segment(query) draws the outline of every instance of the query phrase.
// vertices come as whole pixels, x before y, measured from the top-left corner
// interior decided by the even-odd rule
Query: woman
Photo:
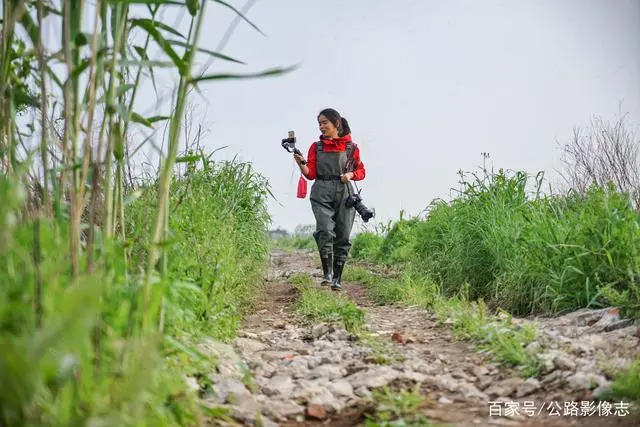
[[[358,181],[364,179],[366,174],[357,145],[352,142],[349,124],[336,110],[328,108],[321,111],[317,118],[321,133],[320,139],[309,147],[307,165],[302,164],[304,157],[294,153],[294,158],[300,168],[301,172],[307,179],[315,181],[311,188],[310,195],[311,206],[316,220],[316,231],[314,235],[322,261],[323,275],[322,285],[331,284],[331,290],[341,290],[341,275],[351,246],[350,237],[355,215],[355,208],[345,206],[345,200],[353,190],[349,181]]]

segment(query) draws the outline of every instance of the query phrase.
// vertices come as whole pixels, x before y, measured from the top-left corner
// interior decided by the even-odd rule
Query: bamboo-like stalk
[[[43,314],[42,307],[42,287],[41,264],[40,223],[40,217],[36,217],[34,224],[34,233],[33,256],[35,275],[35,285],[33,303],[35,323],[36,328],[40,328],[42,325],[42,318]]]
[[[148,325],[151,319],[149,319],[150,313],[146,308],[150,305],[151,291],[151,276],[158,258],[158,248],[167,229],[169,189],[171,184],[172,172],[178,150],[179,143],[180,129],[185,110],[191,70],[206,8],[207,2],[203,0],[196,22],[194,34],[187,54],[184,68],[180,80],[176,98],[176,107],[170,123],[168,153],[161,171],[158,193],[158,203],[152,243],[149,253],[144,293],[143,329]],[[163,247],[163,251],[167,250]]]
[[[41,135],[40,150],[43,173],[43,201],[44,213],[47,218],[51,219],[52,214],[49,197],[49,175],[47,170],[48,164],[48,148],[47,144],[48,140],[47,123],[47,83],[45,65],[45,58],[43,42],[43,37],[44,1],[38,0],[37,5],[38,41],[36,47],[36,51],[39,65],[41,98],[40,107]]]
[[[114,197],[113,193],[112,170],[114,146],[117,138],[123,137],[118,132],[114,133],[117,123],[114,123],[114,114],[113,107],[115,100],[115,84],[117,77],[118,54],[123,46],[126,26],[126,22],[125,18],[128,11],[128,6],[118,3],[115,7],[116,38],[114,44],[110,68],[109,85],[107,97],[108,125],[109,137],[107,142],[107,146],[105,162],[105,185],[104,189],[105,199],[105,221],[104,230],[105,238],[110,239],[113,235],[113,213],[114,207],[113,203]]]

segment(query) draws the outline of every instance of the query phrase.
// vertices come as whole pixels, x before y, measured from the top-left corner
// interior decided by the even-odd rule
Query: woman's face
[[[323,114],[318,117],[319,128],[323,136],[331,138],[338,138],[338,130],[330,120],[326,117]]]

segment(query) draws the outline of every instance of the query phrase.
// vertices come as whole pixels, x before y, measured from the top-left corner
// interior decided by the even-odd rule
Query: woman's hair
[[[338,129],[338,133],[340,137],[350,134],[351,130],[348,122],[346,118],[340,116],[339,112],[334,109],[330,108],[326,108],[318,114],[318,119],[322,115],[324,116]]]

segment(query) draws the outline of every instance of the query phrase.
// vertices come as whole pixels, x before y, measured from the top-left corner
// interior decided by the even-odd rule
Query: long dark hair
[[[338,133],[340,137],[350,134],[351,130],[348,122],[346,118],[342,117],[339,112],[334,109],[330,108],[326,108],[321,111],[318,115],[318,119],[322,115],[326,117],[338,130]]]

